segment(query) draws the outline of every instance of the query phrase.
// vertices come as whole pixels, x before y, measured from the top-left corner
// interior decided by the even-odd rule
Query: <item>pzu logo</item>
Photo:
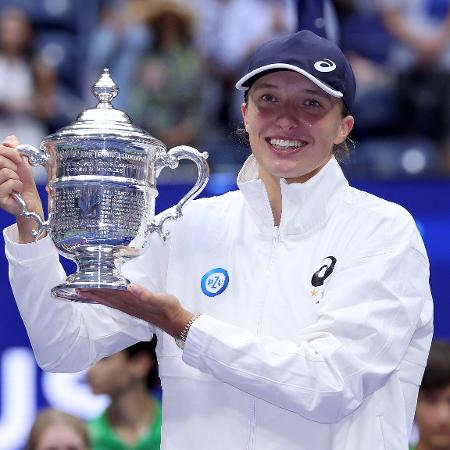
[[[202,277],[201,282],[201,288],[203,293],[209,297],[213,297],[218,295],[222,293],[227,287],[229,280],[228,272],[224,269],[220,268],[216,268],[209,271]]]

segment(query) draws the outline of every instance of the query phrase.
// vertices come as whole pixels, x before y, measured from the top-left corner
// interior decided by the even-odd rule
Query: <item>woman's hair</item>
[[[427,364],[421,385],[421,390],[428,392],[439,389],[444,389],[450,386],[450,342],[443,340],[434,340],[431,346]]]
[[[19,22],[22,26],[23,47],[21,55],[29,61],[34,62],[36,54],[33,37],[35,33],[34,26],[26,10],[19,6],[16,6],[12,4],[7,4],[0,8],[0,22],[4,20]],[[3,51],[2,46],[2,42],[0,42],[0,52]]]
[[[49,408],[41,411],[37,416],[30,431],[26,447],[26,450],[36,450],[42,437],[42,436],[49,427],[56,424],[62,424],[67,426],[79,435],[84,445],[86,450],[91,448],[89,435],[87,427],[83,421],[76,417],[63,411],[51,408]]]
[[[155,335],[150,342],[139,342],[129,347],[124,349],[128,359],[131,359],[143,354],[148,357],[151,361],[152,365],[150,370],[146,377],[145,381],[147,386],[149,390],[156,389],[160,387],[160,383],[158,371],[158,366],[156,356],[156,347],[157,339]]]
[[[346,140],[340,144],[336,144],[333,146],[332,153],[338,161],[348,160],[350,156],[350,149],[349,144],[354,148],[355,144],[353,140],[348,136],[347,136]],[[244,127],[239,127],[236,131],[236,135],[239,142],[247,146],[250,146],[249,140],[249,136],[247,132]],[[342,116],[343,118],[350,114],[350,113],[344,103],[342,103]],[[244,103],[248,105],[248,96],[249,90],[244,92]]]
[[[172,20],[173,24],[171,30],[177,38],[178,43],[184,46],[191,44],[193,33],[193,17],[191,11],[189,9],[178,2],[167,0],[161,2],[149,3],[151,12],[147,20],[147,22],[153,32],[154,48],[158,50],[162,49],[162,40],[166,31],[167,23],[167,19]]]

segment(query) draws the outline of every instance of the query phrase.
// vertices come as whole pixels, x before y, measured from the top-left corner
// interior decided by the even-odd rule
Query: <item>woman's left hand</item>
[[[193,315],[193,314],[182,307],[177,297],[166,293],[154,293],[140,285],[132,284],[127,290],[95,289],[88,290],[82,289],[78,291],[79,295],[87,299],[109,307],[117,309],[123,312],[151,323],[171,335],[176,336],[180,333]]]

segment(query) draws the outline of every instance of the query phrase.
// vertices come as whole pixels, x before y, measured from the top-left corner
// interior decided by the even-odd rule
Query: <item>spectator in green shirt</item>
[[[155,338],[150,342],[141,342],[113,355],[103,359],[91,367],[88,372],[88,382],[94,394],[108,394],[111,400],[108,407],[102,415],[88,423],[92,444],[92,450],[159,450],[161,437],[161,407],[159,399],[152,393],[158,389],[159,383],[155,353]]]
[[[450,343],[442,340],[437,340],[432,343],[427,365],[419,393],[415,418],[419,433],[419,440],[416,446],[410,447],[410,450],[450,450]]]

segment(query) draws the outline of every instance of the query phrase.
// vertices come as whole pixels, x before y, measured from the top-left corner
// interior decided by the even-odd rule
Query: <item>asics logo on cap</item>
[[[335,70],[336,69],[336,65],[332,60],[328,59],[323,59],[325,60],[318,61],[314,64],[314,68],[318,71],[324,73],[331,72]]]

